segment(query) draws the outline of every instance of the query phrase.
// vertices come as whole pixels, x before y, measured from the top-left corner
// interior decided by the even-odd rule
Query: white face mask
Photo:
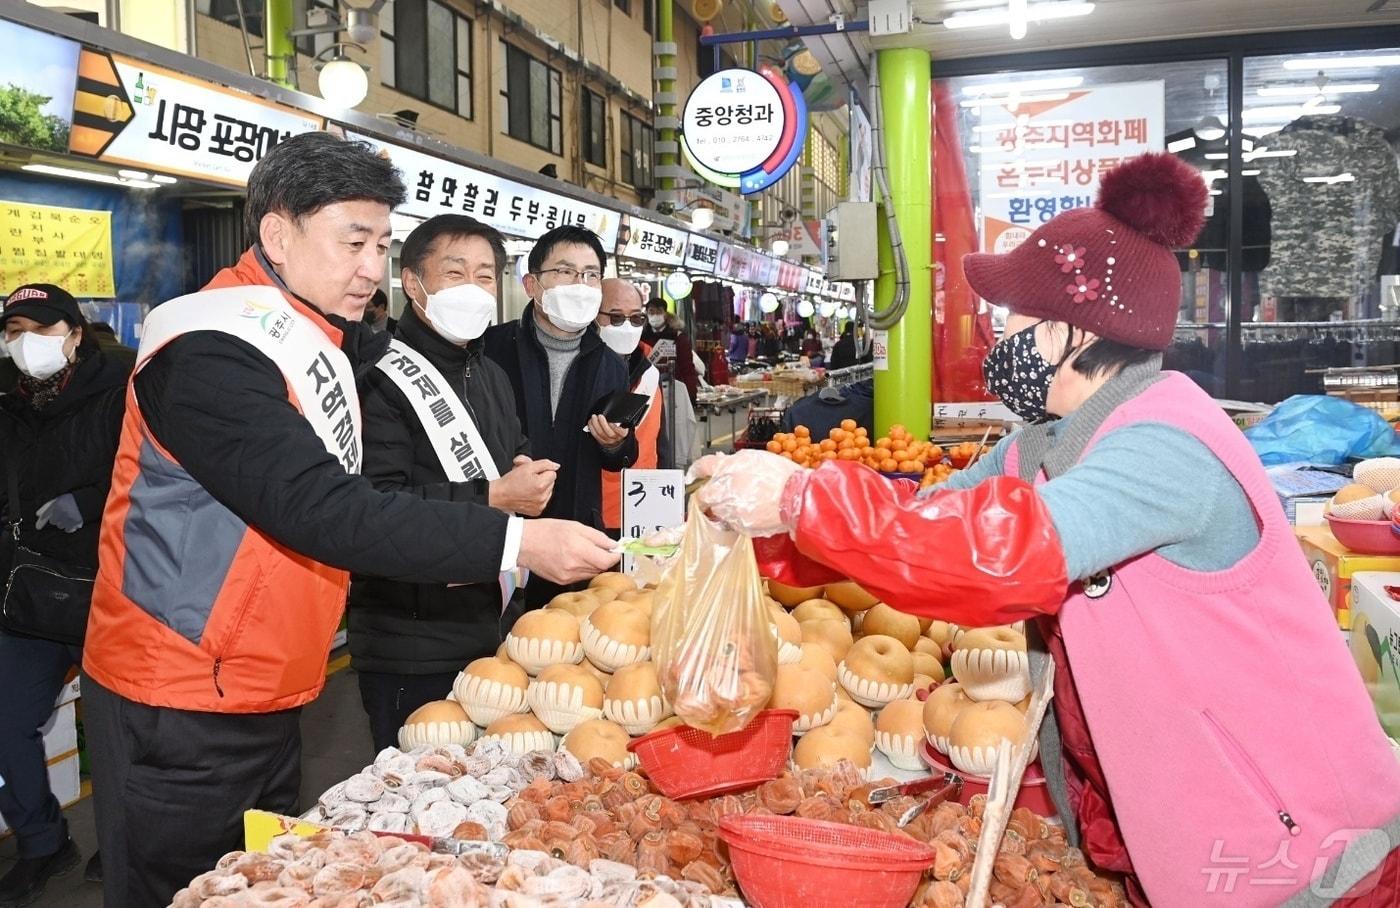
[[[666,318],[664,314],[652,314],[648,316],[648,322],[653,329],[654,330],[662,330],[666,324]]]
[[[619,326],[607,325],[599,327],[600,337],[608,347],[624,357],[629,356],[637,347],[640,341],[643,329],[639,326],[633,326],[629,322]]]
[[[71,333],[60,336],[49,336],[27,331],[14,339],[6,342],[6,348],[20,371],[33,378],[41,380],[51,377],[67,366],[69,362],[64,346],[67,338]]]
[[[456,344],[465,344],[480,337],[495,320],[497,305],[496,297],[485,289],[475,284],[468,283],[445,288],[436,293],[428,294],[424,312],[427,320],[437,333],[450,342]],[[426,291],[420,279],[420,286]]]
[[[602,297],[601,289],[580,283],[547,288],[541,295],[540,305],[547,317],[560,329],[569,332],[580,332],[596,319],[601,307]]]

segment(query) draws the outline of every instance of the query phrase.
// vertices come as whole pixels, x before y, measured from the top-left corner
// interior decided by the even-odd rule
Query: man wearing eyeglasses
[[[660,374],[650,361],[651,347],[640,341],[647,318],[642,290],[633,282],[610,277],[602,282],[602,306],[597,321],[600,336],[605,344],[627,363],[629,388],[633,393],[649,396],[650,404],[635,430],[638,446],[638,457],[632,468],[652,469],[658,466],[664,441],[663,403],[660,388]],[[619,473],[603,471],[602,476],[602,510],[605,530],[610,534],[621,532],[621,478]]]
[[[604,418],[600,413],[610,396],[628,388],[627,365],[602,342],[596,322],[602,303],[602,275],[607,256],[597,235],[579,226],[562,226],[543,234],[531,251],[522,285],[531,300],[520,319],[488,329],[484,337],[485,354],[503,368],[513,384],[519,418],[531,443],[533,457],[560,463],[553,494],[543,516],[570,519],[603,529],[601,472],[618,472],[637,460],[637,439],[631,431]],[[564,588],[535,576],[527,586],[527,606],[544,605]]]

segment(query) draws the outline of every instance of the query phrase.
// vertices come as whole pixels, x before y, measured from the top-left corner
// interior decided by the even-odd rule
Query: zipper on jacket
[[[213,680],[214,686],[219,697],[222,698],[225,696],[224,692],[219,682],[219,677],[221,669],[222,657],[217,657],[213,664]]]
[[[1237,740],[1216,718],[1209,710],[1204,710],[1202,714],[1232,757],[1236,765],[1252,782],[1257,794],[1275,811],[1277,817],[1287,830],[1290,836],[1298,836],[1302,830],[1295,822],[1286,808],[1276,790],[1244,750]]]

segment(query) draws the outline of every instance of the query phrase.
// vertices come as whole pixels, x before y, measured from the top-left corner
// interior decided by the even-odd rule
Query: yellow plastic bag
[[[771,628],[767,602],[750,538],[721,528],[692,505],[680,551],[666,569],[657,591],[653,628],[653,653],[664,694],[680,718],[688,725],[719,735],[741,730],[764,708],[771,696],[777,669],[777,642]]]

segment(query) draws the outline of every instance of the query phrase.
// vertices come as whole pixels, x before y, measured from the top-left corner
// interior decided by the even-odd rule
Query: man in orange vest
[[[519,567],[561,583],[577,582],[614,564],[611,539],[569,520],[522,520],[481,504],[378,491],[360,475],[360,410],[355,379],[372,368],[390,341],[359,321],[384,273],[390,240],[390,211],[404,200],[405,189],[393,165],[367,145],[313,132],[286,140],[267,154],[250,175],[244,219],[255,245],[201,292],[157,306],[145,322],[105,514],[83,666],[84,717],[94,760],[94,793],[107,908],[163,906],[188,882],[242,842],[242,812],[253,807],[294,814],[300,779],[299,709],[323,688],[327,655],[344,607],[350,571],[429,583],[485,583]],[[466,432],[451,445],[458,458],[476,457]]]
[[[597,321],[600,336],[606,345],[623,358],[629,368],[629,387],[632,392],[647,395],[652,399],[635,430],[638,446],[638,457],[632,469],[654,469],[658,466],[663,423],[663,400],[659,384],[660,375],[649,359],[651,348],[640,342],[647,317],[643,309],[645,298],[636,284],[619,278],[603,280],[601,287],[603,298]],[[610,532],[621,530],[621,473],[602,471],[602,512],[605,528]]]

